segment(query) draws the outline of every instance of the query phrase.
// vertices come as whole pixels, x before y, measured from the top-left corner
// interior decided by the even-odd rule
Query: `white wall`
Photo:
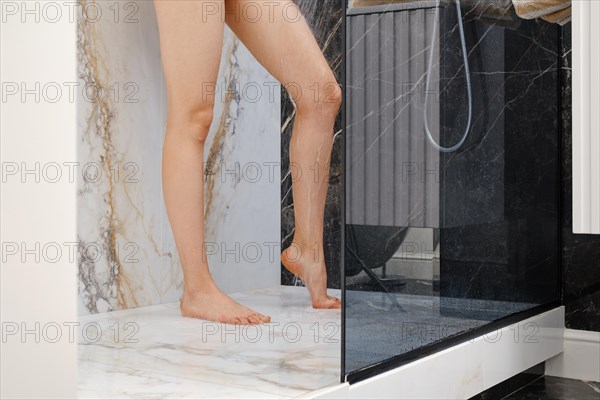
[[[588,381],[600,382],[600,332],[596,332],[565,329],[564,340],[564,352],[561,354],[547,361],[545,365],[545,374],[551,376]]]
[[[69,98],[67,82],[76,82],[76,27],[74,21],[69,19],[67,7],[61,5],[56,9],[43,9],[44,2],[20,2],[2,1],[0,31],[1,44],[0,77],[2,82],[1,125],[1,143],[0,147],[2,174],[0,211],[2,252],[2,265],[0,269],[0,314],[3,338],[0,344],[1,398],[74,398],[76,381],[76,347],[74,339],[69,337],[69,326],[76,322],[76,259],[73,252],[76,241],[76,182],[68,167],[76,161],[76,119],[75,100]],[[25,5],[30,12],[23,12]],[[34,171],[24,174],[24,170]]]
[[[600,26],[598,22],[600,15],[600,1],[573,1],[573,140],[573,227],[574,233],[587,234],[600,234],[600,76],[597,72],[600,68]]]

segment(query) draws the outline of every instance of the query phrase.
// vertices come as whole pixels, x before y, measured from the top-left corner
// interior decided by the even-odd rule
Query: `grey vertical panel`
[[[394,13],[387,13],[382,15],[380,26],[380,35],[381,49],[380,53],[381,69],[379,77],[379,84],[381,104],[380,111],[380,124],[381,136],[379,142],[380,161],[379,202],[380,217],[379,221],[381,225],[394,225],[394,208],[395,204],[394,193],[394,183],[395,179],[394,172],[395,163],[394,156],[394,145],[396,134],[394,127],[395,81],[394,83],[395,49],[394,43],[396,38],[394,23]]]
[[[439,154],[426,140],[423,117],[425,93],[425,82],[434,14],[422,9],[407,11],[353,16],[349,17],[348,88],[347,170],[349,179],[347,186],[348,223],[353,224],[410,226],[419,227],[439,227],[439,184],[435,174],[439,168]],[[436,94],[432,93],[429,118],[433,133],[437,134],[439,123],[439,104],[435,102]],[[432,71],[432,91],[438,87],[439,73],[439,46],[435,46],[435,67]]]
[[[409,38],[411,33],[409,24],[407,20],[409,13],[395,13],[395,30],[397,38],[395,45],[396,51],[395,79],[396,83],[395,90],[396,98],[394,114],[395,122],[394,126],[396,139],[395,148],[395,177],[394,181],[395,195],[395,226],[410,226],[410,182],[405,179],[405,170],[410,152],[410,120],[409,115],[410,97],[406,90],[406,84],[410,79],[410,61],[411,56]]]
[[[381,70],[380,65],[380,55],[382,50],[380,47],[379,39],[381,28],[381,14],[372,14],[366,16],[366,28],[368,33],[365,37],[366,55],[366,64],[365,68],[366,82],[366,95],[365,99],[366,109],[366,115],[370,116],[366,121],[366,152],[365,156],[366,168],[365,197],[366,195],[366,225],[379,225],[379,182],[380,178],[379,173],[379,153],[380,145],[379,140],[382,134],[379,122],[380,104],[381,92],[380,94],[379,75]]]
[[[364,16],[360,15],[352,18],[349,24],[350,38],[349,48],[347,56],[349,82],[347,95],[349,111],[347,118],[348,127],[347,132],[347,142],[350,152],[346,160],[346,165],[350,189],[346,194],[348,201],[348,222],[352,224],[365,224],[365,218],[365,161],[364,156],[365,128],[364,124],[365,112],[364,104],[365,90],[365,46],[363,41],[365,33],[365,27]]]
[[[423,168],[424,176],[423,178],[424,182],[425,204],[424,208],[425,216],[425,226],[432,227],[440,227],[440,184],[441,180],[440,171],[440,153],[426,142],[425,151],[425,167]],[[434,51],[434,62],[431,69],[428,114],[428,119],[431,133],[436,142],[440,144],[440,95],[439,91],[440,73],[440,40],[436,40],[434,49],[429,48],[434,27],[435,22],[435,15],[433,10],[424,10],[426,16],[425,21],[425,35],[428,50],[426,57],[428,63],[429,51]],[[425,91],[425,83],[423,87]]]
[[[411,59],[410,66],[410,88],[411,92],[410,123],[410,145],[409,164],[410,172],[407,176],[410,184],[410,213],[411,224],[418,226],[425,226],[424,213],[424,185],[421,176],[422,169],[425,161],[425,150],[423,108],[423,97],[422,92],[426,68],[426,52],[424,51],[427,47],[425,31],[425,10],[410,11],[411,16],[409,20],[411,33],[410,38]]]

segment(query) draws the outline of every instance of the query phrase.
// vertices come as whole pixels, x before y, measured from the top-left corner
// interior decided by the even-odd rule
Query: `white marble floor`
[[[298,287],[276,287],[276,288],[232,295],[238,301],[272,317],[272,324],[246,327],[213,323],[180,317],[178,303],[85,316],[80,319],[79,372],[79,398],[128,398],[144,399],[159,398],[228,398],[288,398],[307,397],[312,392],[338,383],[340,372],[340,337],[341,323],[339,310],[314,310],[310,305],[306,289]]]

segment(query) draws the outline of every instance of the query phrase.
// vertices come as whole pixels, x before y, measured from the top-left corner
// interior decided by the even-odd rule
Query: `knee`
[[[188,104],[181,107],[173,107],[173,111],[169,110],[168,123],[168,132],[177,139],[194,141],[202,143],[206,141],[213,119],[214,102],[204,102],[197,104]]]
[[[316,115],[320,118],[325,118],[334,121],[340,109],[342,102],[342,90],[333,74],[327,74],[309,87],[302,89],[302,94],[296,102],[297,109],[299,114],[311,114]]]

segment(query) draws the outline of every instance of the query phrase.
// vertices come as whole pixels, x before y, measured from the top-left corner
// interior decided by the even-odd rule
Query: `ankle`
[[[324,252],[322,243],[315,242],[301,241],[294,239],[291,245],[285,249],[282,255],[287,261],[299,263],[301,262],[320,263],[324,261]]]
[[[183,297],[190,299],[212,295],[213,295],[221,291],[217,287],[214,283],[212,284],[207,284],[195,286],[184,286]]]

